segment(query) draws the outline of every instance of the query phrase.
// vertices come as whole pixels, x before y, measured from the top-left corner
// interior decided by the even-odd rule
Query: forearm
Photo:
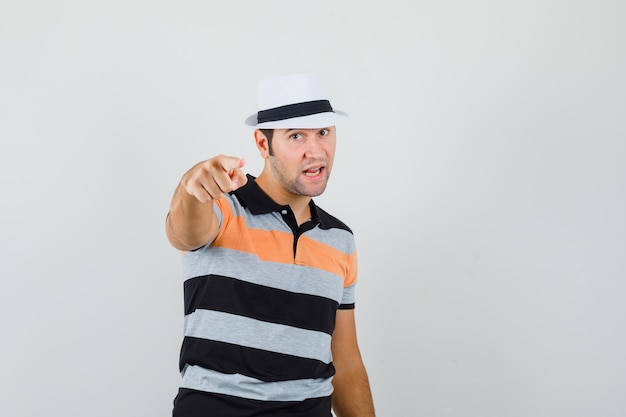
[[[166,231],[168,239],[173,246],[180,250],[191,250],[202,246],[212,239],[214,231],[214,218],[213,201],[200,202],[197,198],[187,193],[180,184],[174,194],[166,222]]]
[[[332,397],[332,407],[334,412],[337,417],[374,417],[375,415],[372,396],[367,373],[363,364],[361,361],[356,361],[353,365],[345,369],[338,371],[333,380],[334,391]]]

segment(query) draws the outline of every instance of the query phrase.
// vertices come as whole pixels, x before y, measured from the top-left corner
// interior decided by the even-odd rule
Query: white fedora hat
[[[337,124],[347,117],[346,113],[333,109],[327,97],[322,90],[320,82],[314,74],[306,73],[293,75],[268,77],[261,80],[259,84],[258,101],[258,112],[248,117],[245,121],[246,125],[262,129],[285,128],[319,128],[333,126]]]

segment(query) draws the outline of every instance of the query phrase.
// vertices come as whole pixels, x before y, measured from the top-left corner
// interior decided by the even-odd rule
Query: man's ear
[[[261,157],[265,159],[269,157],[269,142],[265,134],[259,129],[254,130],[254,136],[257,148],[259,150]]]

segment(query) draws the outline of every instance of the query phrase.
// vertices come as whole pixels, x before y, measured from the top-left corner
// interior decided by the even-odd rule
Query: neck
[[[264,170],[257,178],[256,182],[261,189],[274,201],[278,204],[283,205],[289,205],[294,214],[299,225],[310,219],[311,215],[309,204],[311,200],[311,197],[299,195],[295,195],[287,191]]]

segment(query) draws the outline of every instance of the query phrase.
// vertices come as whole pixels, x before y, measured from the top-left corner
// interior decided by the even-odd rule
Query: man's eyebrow
[[[312,130],[316,131],[323,130],[331,130],[332,128],[332,126],[327,126],[329,127],[311,128],[301,128],[295,129],[297,128],[292,128],[286,129],[285,133],[287,133],[293,131],[307,131]]]
[[[285,130],[285,134],[289,134],[293,132],[303,132],[309,130],[309,129],[291,128]]]

